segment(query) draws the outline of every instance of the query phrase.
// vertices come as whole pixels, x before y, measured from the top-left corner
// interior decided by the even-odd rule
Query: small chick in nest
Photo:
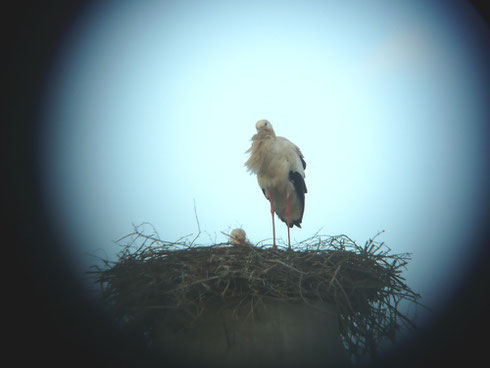
[[[239,228],[235,228],[237,229],[232,230],[229,240],[230,244],[240,246],[250,245],[246,238],[246,234],[244,230]]]

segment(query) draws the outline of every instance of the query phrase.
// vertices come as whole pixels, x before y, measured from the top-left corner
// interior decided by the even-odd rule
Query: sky
[[[482,169],[484,153],[484,117],[489,91],[481,76],[484,65],[478,53],[477,15],[466,3],[427,1],[300,1],[187,1],[103,2],[88,7],[67,33],[52,66],[44,100],[40,158],[49,221],[66,246],[66,256],[79,278],[95,260],[89,253],[112,259],[119,249],[113,241],[133,231],[132,224],[152,223],[162,240],[172,241],[197,232],[196,213],[202,233],[197,242],[204,245],[225,241],[232,228],[242,227],[253,244],[272,236],[269,206],[256,181],[244,166],[257,119],[269,119],[279,136],[284,136],[300,147],[305,157],[307,193],[302,229],[291,230],[293,244],[318,233],[330,235],[345,234],[360,244],[384,229],[380,239],[396,253],[411,252],[413,258],[404,274],[410,286],[424,297],[421,301],[437,312],[459,285],[462,273],[469,272],[479,249],[465,241],[479,219],[479,199],[485,189]],[[277,236],[287,241],[287,227],[277,220]]]

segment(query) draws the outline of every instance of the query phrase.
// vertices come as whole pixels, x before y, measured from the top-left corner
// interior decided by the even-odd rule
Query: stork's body
[[[274,213],[275,212],[281,220],[287,224],[288,232],[288,243],[290,247],[290,228],[294,226],[301,227],[307,189],[304,181],[306,164],[299,148],[286,138],[276,136],[271,124],[266,120],[259,120],[256,125],[257,133],[252,138],[253,143],[249,151],[250,157],[245,164],[249,170],[257,175],[258,182],[266,198],[270,201],[273,227],[273,240],[274,248],[276,247]]]

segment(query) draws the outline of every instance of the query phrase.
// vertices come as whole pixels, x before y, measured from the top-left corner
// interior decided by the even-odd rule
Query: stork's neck
[[[254,135],[252,139],[255,142],[267,140],[276,138],[275,132],[273,131],[261,131]]]

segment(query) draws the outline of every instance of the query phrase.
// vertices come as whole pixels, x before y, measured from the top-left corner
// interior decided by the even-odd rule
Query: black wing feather
[[[289,171],[289,180],[292,182],[301,205],[304,212],[305,202],[305,193],[307,193],[307,190],[305,182],[303,176],[298,172]],[[302,219],[302,215],[301,218],[296,221],[292,224],[289,226],[297,225],[295,226],[302,227],[300,226]]]
[[[306,163],[303,157],[301,155],[300,158],[302,163],[303,169],[306,169]]]

